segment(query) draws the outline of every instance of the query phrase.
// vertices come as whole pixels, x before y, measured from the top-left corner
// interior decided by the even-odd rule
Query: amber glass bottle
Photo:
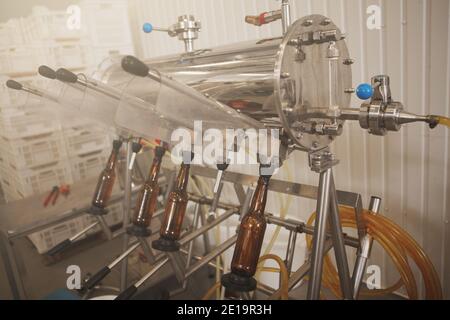
[[[158,179],[160,171],[162,160],[166,150],[162,147],[157,147],[155,150],[155,156],[147,179],[143,186],[139,195],[133,218],[133,225],[147,229],[150,225],[151,220],[156,208],[157,200],[159,194],[159,190]]]
[[[261,175],[258,181],[256,189],[250,206],[248,212],[242,220],[239,228],[237,240],[231,265],[231,273],[227,274],[222,277],[222,285],[228,289],[235,292],[250,292],[256,289],[257,283],[253,276],[255,275],[262,246],[266,228],[265,210],[269,185],[271,176]]]
[[[108,204],[109,199],[110,199],[116,178],[116,173],[115,171],[117,163],[119,152],[122,145],[122,141],[115,140],[113,144],[113,149],[109,158],[107,164],[105,168],[102,172],[99,178],[95,192],[92,202],[93,210],[99,212],[103,211]]]
[[[264,215],[270,178],[271,177],[261,176],[259,180],[248,212],[241,222],[239,230],[238,239],[236,244],[231,266],[231,271],[236,275],[243,277],[253,277],[256,272],[257,265],[259,258],[266,228],[266,220]]]
[[[160,231],[160,239],[153,242],[153,248],[163,251],[177,251],[179,248],[178,240],[180,239],[181,231],[185,214],[188,201],[187,189],[190,169],[190,162],[183,162],[178,175],[174,189],[170,194],[168,198]],[[191,155],[191,160],[193,159],[194,155]]]
[[[160,232],[161,237],[168,240],[178,240],[180,236],[183,221],[188,201],[187,188],[189,177],[190,165],[182,163],[178,176],[174,191],[171,192],[169,196],[165,211],[164,218]]]

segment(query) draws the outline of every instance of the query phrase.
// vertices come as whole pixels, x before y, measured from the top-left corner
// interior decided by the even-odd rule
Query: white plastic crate
[[[23,25],[25,39],[30,42],[46,40],[59,41],[76,40],[81,38],[85,35],[83,29],[69,28],[68,23],[70,17],[69,13],[62,11],[51,11],[45,7],[39,6],[35,6],[31,15],[27,18],[27,22]]]
[[[53,65],[54,61],[50,58],[53,56],[49,53],[48,48],[46,48],[41,45],[21,45],[19,46],[11,47],[0,49],[0,73],[7,74],[15,76],[19,76],[31,74],[35,74],[39,66],[44,64]]]
[[[2,111],[1,109],[6,109],[20,107],[29,105],[42,104],[43,99],[34,95],[21,91],[10,89],[5,85],[9,77],[3,76],[0,75],[0,114]],[[16,80],[25,85],[31,84],[32,85],[44,89],[48,87],[48,82],[42,77],[25,77]]]
[[[90,154],[94,152],[107,150],[111,150],[111,142],[109,137],[109,133],[105,131],[102,127],[98,127],[95,125],[87,124],[89,125],[85,125],[77,127],[67,128],[63,130],[64,136],[66,143],[66,149],[69,157],[73,157],[77,156]]]
[[[81,231],[84,227],[83,222],[83,218],[80,217],[63,223],[58,224],[52,227],[36,233],[32,234],[28,236],[39,253],[39,254],[43,254],[47,252],[54,247],[65,240],[70,238]],[[85,236],[81,236],[77,241],[85,238]]]
[[[7,47],[20,45],[24,43],[24,37],[22,25],[22,18],[20,19],[12,19],[5,23],[0,23],[0,46],[4,48]]]
[[[81,2],[82,13],[85,22],[82,26],[89,32],[89,36],[93,45],[109,45],[111,46],[132,43],[132,36],[128,13],[128,6],[127,1],[107,0],[86,0]]]
[[[89,63],[89,56],[87,52],[87,46],[77,43],[66,43],[64,44],[60,44],[51,48],[51,53],[54,57],[54,65],[59,67],[63,67],[67,69],[84,69]]]
[[[0,135],[9,139],[18,139],[42,135],[55,132],[61,129],[58,119],[51,113],[49,113],[47,108],[43,105],[28,105],[28,102],[27,105],[21,108],[20,107],[13,109],[4,109],[0,110]]]
[[[109,156],[108,151],[99,151],[94,153],[85,155],[77,156],[70,159],[73,181],[76,182],[88,179],[94,177],[98,176],[104,168]]]
[[[13,189],[9,188],[2,182],[3,195],[6,202],[9,203],[21,200],[22,199],[20,195]]]
[[[104,217],[106,224],[110,227],[116,226],[122,223],[123,221],[123,210],[122,203],[118,203],[108,207],[109,212]],[[84,216],[83,215],[84,222],[83,220],[84,228],[85,228],[89,226],[98,221],[95,217],[88,215]],[[85,234],[90,235],[97,233],[101,231],[101,228],[98,224],[97,226],[90,230]]]
[[[3,155],[4,161],[8,166],[16,170],[27,168],[32,168],[56,162],[67,158],[64,141],[60,130],[52,133],[30,138],[18,139],[11,140],[4,137],[0,137],[0,151]]]
[[[73,183],[70,167],[65,160],[44,166],[31,169],[14,170],[12,169],[3,172],[2,183],[5,181],[14,193],[18,194],[20,198],[24,198],[39,194],[44,194],[50,192],[54,186],[64,185]]]

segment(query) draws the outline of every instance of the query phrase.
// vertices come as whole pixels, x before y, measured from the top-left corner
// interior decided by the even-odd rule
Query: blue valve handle
[[[152,24],[150,23],[145,23],[143,26],[143,31],[146,33],[150,33],[152,32],[154,28]]]
[[[364,100],[366,100],[371,99],[374,93],[374,89],[371,84],[365,83],[363,83],[357,87],[356,94],[359,99]]]

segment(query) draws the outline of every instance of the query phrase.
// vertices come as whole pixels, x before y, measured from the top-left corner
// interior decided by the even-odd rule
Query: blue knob
[[[370,99],[373,95],[374,94],[374,90],[371,84],[365,83],[363,83],[357,87],[356,94],[358,98],[362,100],[366,100]]]
[[[145,23],[143,26],[143,31],[146,33],[151,33],[153,30],[153,25],[150,23]]]

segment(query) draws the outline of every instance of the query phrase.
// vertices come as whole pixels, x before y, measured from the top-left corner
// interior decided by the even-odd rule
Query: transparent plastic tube
[[[276,262],[279,266],[279,270],[281,283],[280,290],[280,296],[282,300],[288,300],[289,298],[289,285],[288,283],[289,279],[289,275],[285,264],[283,260],[278,256],[270,254],[271,255],[266,255],[260,258],[259,260],[259,264],[263,264],[266,260],[272,260]],[[268,269],[272,272],[277,269]],[[263,271],[268,271],[264,269],[263,267]]]
[[[437,117],[438,118],[438,122],[440,126],[441,125],[445,126],[450,129],[450,118],[445,117],[441,116]]]

